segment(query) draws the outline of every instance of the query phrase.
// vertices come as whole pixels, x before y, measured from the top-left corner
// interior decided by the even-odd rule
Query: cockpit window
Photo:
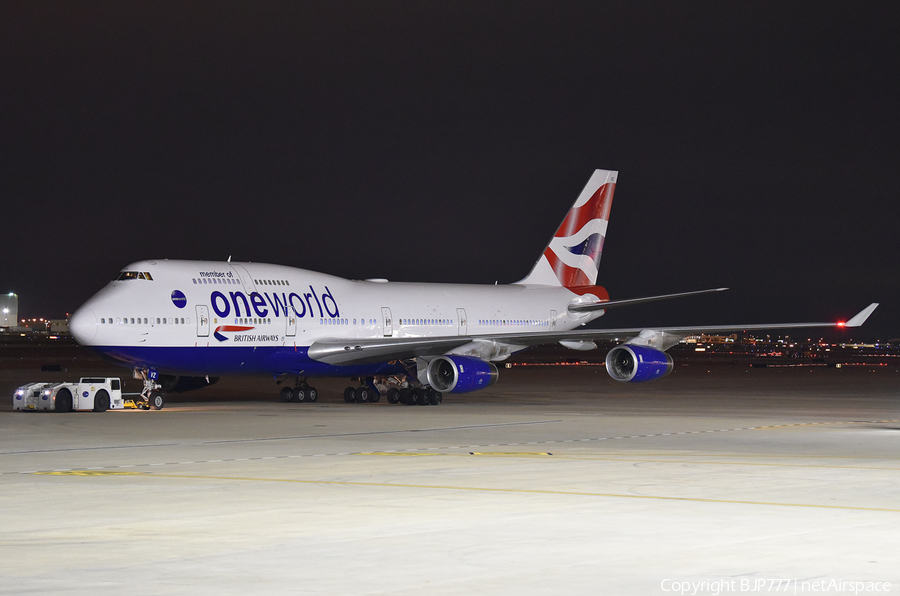
[[[119,281],[124,280],[139,279],[143,279],[147,280],[152,281],[153,279],[149,272],[122,271],[115,280]]]

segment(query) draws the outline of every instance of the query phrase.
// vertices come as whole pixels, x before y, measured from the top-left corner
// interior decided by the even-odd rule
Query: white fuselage
[[[333,367],[306,358],[306,348],[321,339],[355,338],[475,336],[511,332],[556,332],[576,328],[603,313],[575,314],[566,311],[569,304],[583,300],[596,301],[595,296],[582,297],[562,287],[526,285],[483,285],[400,283],[377,280],[355,281],[290,267],[269,264],[163,260],[138,262],[128,266],[123,273],[83,305],[71,318],[70,328],[81,344],[91,346],[124,365],[195,374],[252,373],[334,375],[384,372],[384,365],[361,367]]]

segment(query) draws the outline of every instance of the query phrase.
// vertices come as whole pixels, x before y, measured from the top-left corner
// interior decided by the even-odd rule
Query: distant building
[[[710,335],[703,334],[699,335],[693,335],[685,337],[682,341],[682,343],[693,344],[720,344],[735,343],[738,337],[738,334],[724,335]]]
[[[28,333],[47,333],[49,330],[49,321],[42,318],[33,318],[31,319],[26,319],[22,320],[20,329]]]
[[[69,332],[68,319],[49,319],[48,322],[48,332],[56,334],[66,334]]]
[[[8,329],[18,327],[18,296],[11,292],[7,294],[0,295],[0,328]]]

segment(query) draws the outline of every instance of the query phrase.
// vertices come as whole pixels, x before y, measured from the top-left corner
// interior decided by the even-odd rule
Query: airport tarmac
[[[725,365],[682,365],[662,381],[638,385],[615,383],[600,366],[503,368],[498,385],[478,393],[446,396],[441,406],[345,404],[339,395],[345,381],[320,380],[317,404],[278,403],[272,379],[224,379],[214,386],[170,400],[165,410],[65,414],[0,411],[0,529],[0,594],[517,594],[571,594],[768,593],[807,594],[900,593],[900,374],[895,367],[762,369]],[[0,370],[0,388],[10,393],[23,372]]]

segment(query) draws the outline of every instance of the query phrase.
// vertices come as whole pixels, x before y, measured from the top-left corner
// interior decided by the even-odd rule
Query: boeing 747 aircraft
[[[689,334],[806,327],[852,327],[861,325],[877,306],[875,302],[844,323],[796,323],[612,329],[588,329],[583,326],[604,314],[606,309],[720,290],[724,288],[625,300],[610,300],[605,288],[595,285],[617,177],[616,171],[596,170],[528,276],[512,285],[482,285],[399,283],[380,279],[357,281],[286,266],[263,263],[150,260],[132,263],[72,315],[69,328],[79,343],[128,368],[144,381],[144,395],[154,409],[164,407],[164,393],[204,386],[216,376],[235,374],[270,374],[278,381],[294,380],[280,391],[283,401],[316,401],[318,392],[307,381],[315,377],[346,377],[360,381],[344,391],[346,401],[376,401],[383,393],[391,403],[438,404],[444,393],[476,391],[494,384],[499,374],[494,363],[530,346],[557,342],[576,351],[596,348],[595,340],[621,338],[626,341],[607,352],[606,371],[619,382],[641,382],[661,378],[673,370],[673,360],[665,351]]]

